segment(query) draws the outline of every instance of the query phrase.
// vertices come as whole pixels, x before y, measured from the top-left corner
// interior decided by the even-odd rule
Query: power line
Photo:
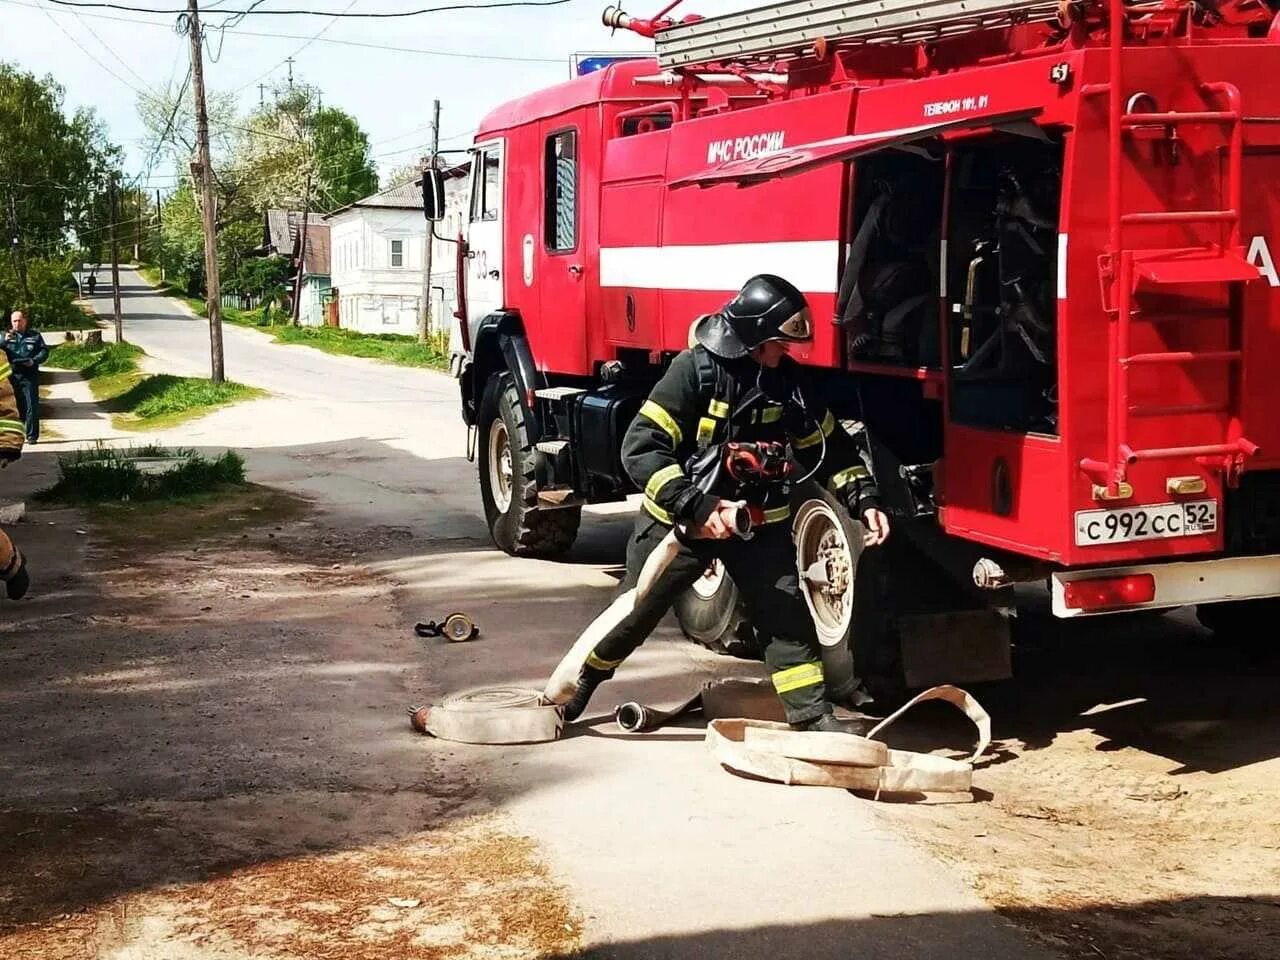
[[[95,35],[96,41],[122,65],[127,72],[146,88],[150,90],[150,84],[130,66],[128,62],[123,58],[100,36]],[[88,32],[92,34],[92,30],[84,20],[84,16],[77,11],[72,11],[72,15],[83,25]]]
[[[52,12],[39,4],[38,6],[47,18],[93,62],[110,75],[145,100],[149,95],[145,93],[101,61],[53,16]]]
[[[539,63],[563,65],[567,58],[534,57],[450,51],[317,36],[310,37],[306,35],[247,30],[236,28],[237,36],[270,39],[306,40],[318,43],[454,59],[523,63]],[[125,24],[149,26],[168,30],[172,29],[172,24],[160,21],[93,13],[82,13],[79,17],[97,19]],[[25,0],[0,0],[4,4],[42,10],[42,5]]]
[[[258,9],[256,5],[244,10],[218,10],[233,17],[258,16],[323,16],[354,19],[380,19],[403,18],[433,13],[473,9],[558,6],[572,2],[572,0],[500,0],[492,3],[461,3],[406,11],[350,12],[337,13],[302,9]],[[186,9],[155,8],[139,7],[108,2],[93,2],[89,0],[48,0],[56,5],[81,8],[101,8],[148,14],[176,15],[186,13]]]
[[[282,64],[291,61],[313,42],[321,38],[321,36],[337,23],[340,17],[334,16],[323,28],[314,35],[306,40],[295,50],[282,60],[257,77],[233,91],[233,94],[237,94],[267,77]],[[358,0],[351,0],[343,12],[349,11]]]

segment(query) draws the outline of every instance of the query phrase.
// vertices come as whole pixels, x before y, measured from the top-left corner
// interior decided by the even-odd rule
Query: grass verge
[[[305,327],[279,326],[272,329],[278,342],[309,346],[328,353],[374,359],[397,365],[441,369],[448,368],[447,338],[438,335],[425,344],[410,336],[391,334],[364,334],[334,327]]]
[[[144,355],[142,349],[127,343],[106,343],[98,347],[72,343],[62,344],[51,350],[48,365],[79,371],[86,379],[94,396],[105,403],[117,428],[134,430],[164,428],[195,418],[227,404],[266,395],[264,391],[231,381],[216,384],[205,378],[180,377],[166,374],[146,376],[138,367],[138,358]]]
[[[244,460],[231,450],[212,460],[191,450],[166,448],[151,444],[123,449],[107,447],[100,443],[84,447],[58,458],[59,475],[56,484],[34,495],[40,501],[79,504],[165,501],[212,493],[245,485]]]

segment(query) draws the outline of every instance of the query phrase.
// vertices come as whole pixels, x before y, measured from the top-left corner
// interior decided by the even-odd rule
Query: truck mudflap
[[[1164,609],[1217,602],[1260,599],[1280,596],[1280,554],[1264,555],[1054,572],[1050,577],[1052,607],[1055,617],[1064,618],[1153,609]]]

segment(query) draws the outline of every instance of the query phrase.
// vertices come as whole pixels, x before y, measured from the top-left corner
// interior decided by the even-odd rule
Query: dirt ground
[[[1073,957],[1261,960],[1280,956],[1280,826],[1276,816],[1280,763],[1279,650],[1249,649],[1243,638],[1216,640],[1182,611],[1171,615],[1056,624],[1045,615],[1030,616],[1015,663],[1019,680],[977,693],[993,717],[995,741],[974,781],[981,789],[975,803],[943,806],[905,805],[879,808],[882,818],[961,870],[994,907]],[[962,725],[934,712],[914,726],[914,737],[922,744],[941,727],[954,730],[953,743],[963,743]],[[1275,626],[1262,624],[1253,640],[1275,641]]]
[[[461,774],[432,766],[404,717],[405,736],[385,743],[386,714],[409,702],[417,642],[391,612],[390,586],[365,575],[360,561],[402,539],[398,530],[373,529],[358,535],[326,528],[301,501],[258,487],[242,496],[181,509],[121,508],[88,521],[71,511],[38,512],[14,534],[25,535],[44,599],[23,605],[0,645],[0,718],[8,732],[0,756],[0,957],[27,960],[242,960],[249,957],[433,960],[548,956],[573,950],[580,923],[531,842],[480,797]],[[87,539],[85,571],[67,570],[67,561]]]
[[[484,798],[464,770],[410,737],[387,738],[386,716],[416,699],[425,663],[408,614],[396,608],[396,585],[370,575],[365,565],[417,549],[403,528],[338,529],[294,497],[256,487],[243,496],[174,511],[124,507],[87,520],[72,511],[37,511],[19,534],[44,523],[45,597],[24,604],[0,643],[0,780],[0,958],[139,960],[242,960],[249,957],[431,960],[567,956],[575,951],[582,919],[530,840]],[[1275,820],[1280,751],[1277,657],[1211,638],[1183,614],[1060,625],[1032,615],[1016,654],[1017,681],[973,690],[994,717],[996,741],[974,778],[979,789],[970,804],[873,804],[881,821],[963,872],[989,903],[1069,957],[1260,960],[1280,956],[1280,828]],[[964,720],[930,707],[895,734],[902,746],[965,746]]]

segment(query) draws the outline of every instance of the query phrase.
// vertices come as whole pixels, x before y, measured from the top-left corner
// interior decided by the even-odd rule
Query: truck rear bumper
[[[1280,596],[1280,554],[1181,562],[1175,562],[1059,572],[1050,575],[1053,615],[1062,618],[1175,607],[1204,603]],[[1068,584],[1079,584],[1092,580],[1105,581],[1148,577],[1154,580],[1154,597],[1144,602],[1120,602],[1114,605],[1092,608],[1075,605],[1069,597]]]

